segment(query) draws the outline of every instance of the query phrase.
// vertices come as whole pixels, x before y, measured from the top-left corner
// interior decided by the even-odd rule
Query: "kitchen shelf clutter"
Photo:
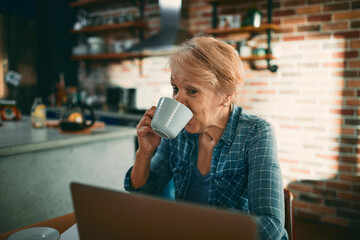
[[[73,53],[72,60],[119,60],[131,58],[141,57],[141,54],[127,52],[134,44],[144,40],[144,32],[148,27],[144,16],[145,0],[83,0],[81,1],[71,2],[68,6],[78,8],[78,14],[77,21],[74,25],[74,28],[69,32],[72,34],[78,34],[80,40],[77,46],[73,47]],[[98,9],[105,8],[100,16]],[[119,9],[119,11],[113,11],[113,9]],[[121,9],[125,6],[125,10]]]
[[[218,14],[219,8],[231,4],[248,3],[244,0],[201,0],[212,5],[212,27],[204,30],[201,32],[225,39],[228,35],[231,40],[232,35],[244,34],[243,40],[240,46],[233,46],[239,50],[240,58],[244,61],[249,61],[251,62],[263,60],[267,61],[267,69],[273,72],[277,72],[278,66],[271,64],[271,60],[277,59],[272,53],[271,44],[271,32],[281,32],[281,28],[278,25],[272,24],[272,0],[267,0],[267,19],[268,23],[261,23],[261,15],[257,15],[258,19],[256,19],[256,14],[262,14],[257,11],[251,13],[252,20],[246,19],[242,22],[246,24],[241,25],[241,16],[238,16],[238,25],[228,27],[228,22],[223,24],[222,21],[234,20],[223,18]],[[128,30],[141,41],[144,40],[144,30],[148,27],[144,15],[144,8],[145,0],[84,0],[70,3],[70,7],[76,7],[88,9],[115,3],[129,3],[135,5],[139,10],[139,15],[135,17],[131,17],[129,21],[120,20],[110,16],[107,24],[98,24],[87,26],[77,29],[71,30],[71,34],[102,34],[100,33]],[[130,52],[125,49],[113,52],[92,52],[85,54],[75,54],[70,58],[73,60],[99,61],[114,61],[155,56],[165,56],[171,54],[171,52]],[[247,49],[246,54],[245,51],[240,51],[241,48],[246,49],[246,43],[254,37],[266,34],[266,40],[267,44],[266,48],[260,49]],[[93,19],[92,23],[98,22],[103,20]],[[258,2],[258,0],[253,1]]]
[[[139,14],[136,16],[108,16],[108,19],[91,18],[93,19],[86,18],[84,26],[79,27],[70,31],[71,34],[88,35],[92,34],[95,35],[100,35],[107,33],[110,35],[114,35],[118,32],[124,32],[125,29],[130,32],[133,36],[137,37],[140,41],[144,41],[144,31],[149,27],[144,16],[145,2],[147,0],[82,0],[80,1],[70,3],[70,7],[78,7],[81,13],[82,9],[88,9],[90,12],[99,8],[113,4],[130,4],[137,7]],[[91,51],[85,52],[85,45],[79,46],[80,50],[78,53],[75,49],[75,52],[71,58],[71,60],[77,61],[81,60],[88,61],[119,61],[127,59],[141,59],[146,57],[163,56],[167,56],[172,54],[176,48],[168,50],[163,50],[149,51],[151,50],[133,52],[130,50],[132,46],[125,46],[130,40],[124,40],[124,45],[121,50],[97,52]],[[99,40],[94,42],[97,44]]]
[[[212,28],[206,29],[203,32],[207,34],[211,34],[220,38],[228,35],[246,33],[244,38],[245,40],[240,43],[236,44],[235,48],[239,51],[240,57],[243,61],[249,61],[251,62],[262,60],[266,60],[267,64],[267,69],[272,72],[276,72],[278,68],[277,65],[271,64],[271,60],[276,59],[272,53],[271,44],[271,32],[280,32],[282,28],[272,23],[272,0],[267,0],[267,25],[261,22],[262,13],[256,9],[249,9],[246,17],[242,23],[240,15],[225,15],[219,16],[218,9],[219,7],[233,4],[246,3],[246,1],[240,0],[202,0],[212,5]],[[266,49],[251,49],[246,43],[254,37],[261,34],[266,34],[267,40],[266,38],[267,45]],[[251,67],[255,65],[252,62]]]

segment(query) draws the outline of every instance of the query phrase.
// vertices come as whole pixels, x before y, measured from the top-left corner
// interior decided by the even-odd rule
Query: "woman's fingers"
[[[151,121],[155,112],[156,108],[154,105],[153,107],[147,110],[137,126],[137,128],[140,127],[147,125],[149,126],[151,125]]]
[[[144,117],[147,116],[152,119],[155,113],[156,108],[157,107],[153,106],[145,112]]]
[[[148,118],[150,117],[144,116],[146,117],[143,117],[140,121],[137,126],[137,128],[139,127],[146,126],[150,126],[151,124],[152,119]]]
[[[138,136],[145,136],[149,133],[151,133],[155,134],[150,126],[143,126],[137,129]]]

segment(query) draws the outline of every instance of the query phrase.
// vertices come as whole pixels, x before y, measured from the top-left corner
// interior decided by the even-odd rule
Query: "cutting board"
[[[64,134],[90,134],[92,130],[96,129],[100,129],[105,127],[105,123],[101,121],[95,121],[94,125],[89,128],[85,128],[84,130],[78,131],[64,131],[60,129],[58,129],[59,133]],[[46,121],[46,126],[49,128],[59,128],[59,120],[50,120]]]

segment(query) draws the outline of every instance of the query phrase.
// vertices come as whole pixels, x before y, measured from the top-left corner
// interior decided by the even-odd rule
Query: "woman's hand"
[[[143,186],[146,182],[150,172],[150,164],[151,158],[156,148],[160,145],[161,137],[156,134],[151,127],[151,122],[155,112],[156,107],[154,106],[147,110],[137,126],[137,135],[138,139],[139,147],[136,153],[135,162],[131,174],[131,184],[134,189],[138,188]]]
[[[143,153],[148,153],[152,154],[155,150],[160,144],[161,140],[161,137],[156,134],[151,127],[151,122],[155,112],[156,108],[154,105],[153,107],[152,107],[146,111],[143,117],[140,121],[136,128],[137,128],[137,134],[139,146],[138,152],[139,151]]]

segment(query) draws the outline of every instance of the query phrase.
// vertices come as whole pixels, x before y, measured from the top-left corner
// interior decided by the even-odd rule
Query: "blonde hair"
[[[172,55],[169,62],[171,70],[176,72],[176,74],[181,74],[184,78],[204,83],[208,87],[212,87],[217,93],[235,94],[235,98],[232,99],[232,103],[236,103],[240,92],[245,83],[244,74],[245,76],[245,70],[238,54],[233,47],[221,41],[209,36],[197,36],[184,43],[178,52]]]

